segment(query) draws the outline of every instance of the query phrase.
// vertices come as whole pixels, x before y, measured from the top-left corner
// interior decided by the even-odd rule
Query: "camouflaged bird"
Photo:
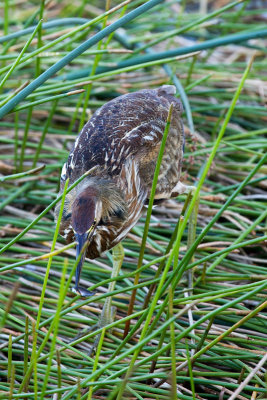
[[[181,118],[182,106],[179,100],[174,96],[176,91],[174,86],[166,85],[156,89],[143,90],[120,96],[110,101],[97,110],[89,121],[85,125],[78,136],[66,162],[62,170],[60,195],[62,192],[66,179],[69,178],[69,184],[73,183],[83,174],[94,167],[94,171],[74,188],[66,197],[60,228],[60,233],[70,242],[77,240],[77,257],[86,246],[86,250],[78,265],[76,273],[76,291],[82,295],[82,288],[78,287],[81,269],[85,255],[93,260],[105,251],[112,248],[121,241],[138,221],[144,205],[149,198],[151,190],[155,167],[170,107],[173,102],[173,109],[169,131],[159,174],[155,197],[156,200],[165,199],[175,196],[185,191],[185,186],[179,182],[183,155],[184,137],[183,126]],[[59,211],[60,203],[55,210],[56,219]]]

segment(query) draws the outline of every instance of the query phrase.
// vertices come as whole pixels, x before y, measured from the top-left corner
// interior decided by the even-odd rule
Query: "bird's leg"
[[[76,339],[87,334],[93,330],[103,328],[107,325],[113,322],[115,317],[115,307],[112,307],[112,295],[106,298],[101,314],[100,318],[97,324],[89,329],[80,333],[75,339]],[[123,262],[124,254],[124,250],[122,244],[118,243],[112,250],[113,266],[111,276],[112,279],[116,278],[119,274]],[[90,357],[98,345],[100,338],[101,334],[98,334],[95,339],[93,344],[89,352]],[[114,291],[116,282],[115,279],[109,283],[108,289],[108,293],[112,293]]]
[[[124,249],[121,243],[119,243],[112,249],[113,267],[111,277],[112,279],[116,278],[119,274],[123,262],[124,256]],[[100,319],[100,325],[101,327],[105,326],[110,323],[113,322],[115,315],[115,308],[111,306],[112,302],[112,296],[110,296],[106,298],[102,311]],[[108,292],[108,293],[112,293],[114,291],[116,282],[115,280],[114,280],[109,283]]]
[[[195,240],[196,236],[197,219],[199,203],[199,195],[198,195],[195,202],[194,207],[190,215],[188,225],[188,230],[187,249],[189,249],[193,244]],[[193,271],[194,270],[190,269],[185,272],[188,286],[188,290],[184,293],[184,296],[187,297],[191,295],[193,295]],[[189,198],[193,196],[195,192],[196,188],[191,186],[187,186],[185,192],[186,193],[187,191]],[[188,309],[188,317],[190,325],[192,326],[194,322],[193,317],[192,309]],[[195,344],[193,338],[191,339],[192,343],[192,344],[193,349]],[[193,356],[195,350],[191,350],[191,356]],[[192,330],[193,335],[194,334],[194,330]]]
[[[188,239],[187,246],[189,249],[193,243],[195,239],[196,233],[197,220],[199,201],[199,196],[198,196],[195,202],[194,207],[191,214],[189,218],[188,229]],[[188,195],[188,199],[190,202],[190,200],[193,196],[196,190],[196,186],[187,186],[180,183],[179,182],[181,192],[179,193],[183,193]]]
[[[193,186],[185,185],[179,181],[173,189],[170,198],[174,198],[182,194],[187,194],[187,198],[184,207],[186,209],[191,198],[197,187]],[[198,200],[189,220],[189,232],[190,230],[189,236],[191,237],[195,229],[192,221],[196,219],[192,215],[197,216],[198,208]],[[148,304],[153,293],[155,289],[155,284],[152,284],[149,289],[144,301],[143,308],[147,308]],[[133,292],[130,303],[128,311],[128,315],[132,314],[135,298],[135,292]],[[177,231],[173,233],[172,239],[170,243],[170,247],[167,247],[165,255],[170,251],[174,241],[177,234]],[[165,265],[163,261],[159,266],[159,268],[156,273],[155,278],[159,277],[162,270]],[[124,333],[124,339],[129,332],[130,324],[130,319],[128,323],[126,322]],[[139,282],[135,282],[135,284]],[[178,224],[177,227],[178,229]]]
[[[196,235],[197,219],[199,203],[199,195],[198,195],[196,200],[192,211],[189,218],[188,225],[188,233],[187,248],[190,248],[193,243],[194,243]],[[180,182],[176,185],[175,189],[177,190],[178,194],[188,194],[185,207],[188,207],[188,204],[192,198],[196,190],[196,186],[189,186],[185,185]],[[192,281],[189,282],[189,287],[192,287]]]

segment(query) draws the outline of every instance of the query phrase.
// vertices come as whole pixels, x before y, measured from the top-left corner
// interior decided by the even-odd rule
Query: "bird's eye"
[[[125,212],[124,211],[122,208],[118,208],[115,210],[114,211],[113,215],[120,219],[123,219],[124,217]]]
[[[63,210],[63,217],[65,220],[69,220],[71,217],[72,213],[70,212],[66,214]]]
[[[117,208],[107,215],[103,216],[102,217],[99,222],[99,225],[107,225],[111,223],[114,221],[114,217],[120,219],[118,220],[123,220],[125,217],[125,210],[121,208]]]

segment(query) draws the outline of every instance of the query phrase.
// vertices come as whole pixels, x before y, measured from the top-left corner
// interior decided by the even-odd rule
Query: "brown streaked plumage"
[[[94,167],[94,172],[77,185],[66,197],[60,232],[69,242],[77,240],[77,256],[86,245],[86,256],[92,259],[97,257],[105,251],[113,247],[122,240],[139,219],[143,206],[150,195],[156,162],[171,102],[174,106],[168,136],[159,175],[155,199],[164,199],[174,196],[184,191],[184,187],[179,181],[183,155],[184,135],[181,117],[182,107],[180,102],[175,96],[175,87],[166,85],[154,90],[143,90],[118,97],[102,106],[85,125],[77,138],[66,163],[63,167],[61,179],[61,193],[67,178],[73,183],[84,173]],[[83,295],[82,289],[78,285],[83,258],[77,268],[75,289]],[[59,208],[59,204],[54,212],[57,218]]]

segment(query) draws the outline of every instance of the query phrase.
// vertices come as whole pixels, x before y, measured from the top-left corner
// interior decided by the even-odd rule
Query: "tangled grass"
[[[0,174],[1,187],[0,200],[0,399],[220,399],[266,399],[266,289],[267,285],[266,262],[266,158],[266,98],[267,94],[266,71],[266,10],[263,2],[247,1],[139,1],[113,2],[57,1],[27,2],[5,0],[2,6],[0,72]],[[58,191],[60,172],[77,133],[96,108],[118,95],[145,88],[151,88],[170,83],[176,86],[185,108],[184,118],[186,141],[182,181],[197,187],[200,197],[194,241],[188,237],[188,219],[198,196],[180,197],[153,208],[146,240],[144,239],[147,211],[124,241],[125,260],[113,294],[113,304],[117,309],[115,321],[103,331],[95,357],[88,357],[88,351],[98,331],[92,331],[76,339],[78,332],[96,325],[106,296],[112,265],[111,255],[107,253],[97,260],[86,260],[83,270],[82,284],[95,290],[97,294],[85,300],[73,296],[68,288],[75,269],[74,244],[66,245],[56,232],[53,211]],[[136,288],[136,302],[129,318],[127,314],[132,290]],[[123,337],[127,320],[130,324],[128,336]]]

